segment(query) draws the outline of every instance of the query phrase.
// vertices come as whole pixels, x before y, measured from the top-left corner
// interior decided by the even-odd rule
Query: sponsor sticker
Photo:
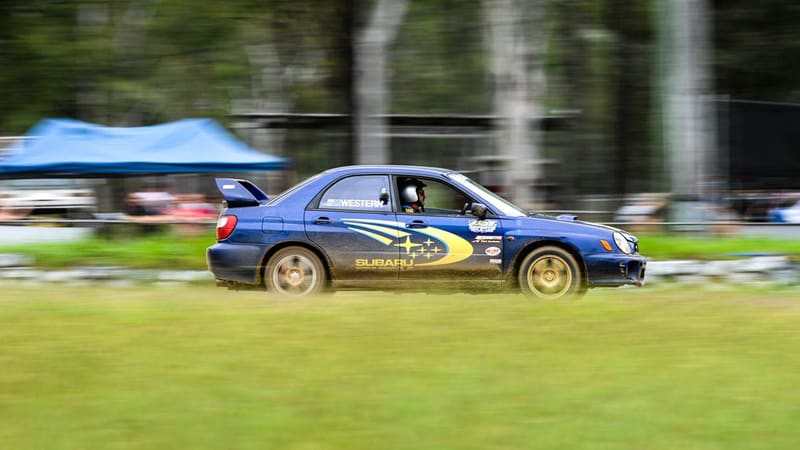
[[[485,254],[489,256],[496,256],[500,254],[501,253],[501,249],[497,247],[489,247],[485,249]]]
[[[471,220],[468,225],[471,232],[478,233],[489,233],[494,232],[497,226],[497,221],[493,220]]]
[[[230,190],[235,188],[235,185],[233,184],[226,184],[221,187],[225,190]]]
[[[502,235],[476,235],[470,242],[480,244],[480,243],[491,244],[498,244],[502,242]]]
[[[491,264],[500,264],[502,263],[502,259],[496,258],[497,259],[493,258],[489,260],[490,265]]]
[[[327,199],[323,206],[330,207],[362,208],[380,208],[383,206],[380,200],[354,199]]]

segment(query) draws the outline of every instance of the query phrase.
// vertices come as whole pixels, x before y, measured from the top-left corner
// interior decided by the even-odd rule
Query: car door
[[[423,183],[425,204],[421,212],[409,213],[407,208],[397,211],[398,222],[408,235],[399,241],[400,258],[411,260],[408,264],[400,266],[399,280],[428,280],[457,282],[461,280],[500,280],[502,272],[503,233],[501,222],[495,218],[480,219],[464,209],[464,205],[473,203],[473,199],[448,182],[434,179],[414,179]],[[395,182],[399,193],[408,177],[396,177]]]
[[[330,185],[305,211],[305,227],[308,238],[323,249],[331,260],[333,277],[338,280],[396,280],[401,262],[398,258],[398,249],[395,245],[401,233],[396,224],[396,217],[390,193],[390,178],[386,175],[355,175],[342,178]]]

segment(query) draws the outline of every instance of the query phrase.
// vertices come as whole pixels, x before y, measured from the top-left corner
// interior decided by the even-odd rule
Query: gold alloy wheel
[[[272,279],[272,284],[278,293],[296,296],[300,296],[308,294],[315,290],[320,281],[320,275],[317,268],[311,260],[302,254],[289,254],[278,260],[273,267],[271,275]]]
[[[532,293],[538,297],[546,299],[555,299],[564,296],[570,289],[573,283],[574,274],[567,261],[559,256],[551,254],[546,254],[537,258],[529,267],[526,274],[527,281]]]

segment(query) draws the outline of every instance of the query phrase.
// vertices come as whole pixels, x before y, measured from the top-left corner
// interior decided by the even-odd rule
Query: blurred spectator
[[[167,192],[159,191],[143,191],[128,194],[126,202],[127,210],[128,214],[134,216],[155,216],[162,215],[169,208],[175,197]]]
[[[163,212],[172,220],[186,222],[197,222],[196,224],[188,223],[175,224],[174,229],[181,234],[198,234],[207,233],[208,229],[202,223],[216,219],[218,215],[218,211],[212,203],[207,202],[203,194],[177,194],[173,205]]]
[[[16,208],[0,207],[0,221],[9,221],[21,219],[28,217],[33,210],[29,208],[25,209],[21,208]]]
[[[616,211],[614,219],[615,222],[659,222],[664,220],[668,203],[666,194],[654,194],[650,195],[642,194],[642,195],[631,198]]]
[[[732,202],[736,211],[748,221],[759,222],[791,222],[792,210],[800,200],[800,194],[793,192],[741,191],[732,194]],[[784,210],[788,216],[784,219]]]
[[[668,194],[639,194],[629,197],[626,201],[615,213],[613,221],[616,222],[631,224],[625,228],[634,231],[656,231],[661,227],[651,224],[659,224],[666,221],[669,207]]]
[[[710,201],[693,198],[670,199],[669,194],[639,194],[630,197],[615,213],[614,222],[625,223],[628,230],[649,232],[662,230],[660,224],[666,222],[678,222],[682,225],[671,225],[670,229],[677,231],[691,231],[710,232],[714,234],[727,234],[735,231],[736,227],[731,223],[741,219],[736,212],[721,201]]]
[[[172,205],[163,212],[175,220],[190,221],[201,221],[215,219],[218,214],[218,212],[214,205],[206,201],[204,194],[176,194]]]
[[[773,208],[768,211],[768,220],[771,222],[794,223],[800,223],[800,199],[790,206]]]

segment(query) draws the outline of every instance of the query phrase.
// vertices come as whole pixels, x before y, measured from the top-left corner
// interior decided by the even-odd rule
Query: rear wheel
[[[525,257],[520,267],[518,279],[522,292],[533,297],[550,300],[559,299],[567,297],[580,297],[585,293],[584,278],[579,264],[570,253],[558,247],[552,246],[546,246],[534,250]]]
[[[297,297],[318,294],[324,289],[327,281],[327,275],[324,267],[318,256],[306,248],[293,246],[279,250],[270,258],[265,270],[265,282],[268,292],[281,295]]]

